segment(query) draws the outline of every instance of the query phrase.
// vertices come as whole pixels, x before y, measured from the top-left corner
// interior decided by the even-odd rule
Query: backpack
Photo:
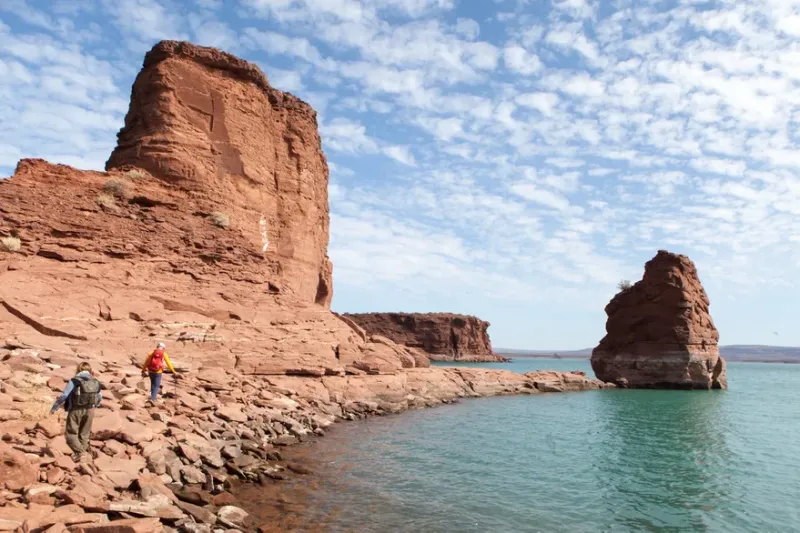
[[[164,351],[158,349],[153,352],[147,367],[148,371],[153,373],[157,373],[163,371],[164,365]]]
[[[71,399],[71,409],[90,408],[96,406],[98,399],[98,395],[101,389],[101,385],[99,381],[93,378],[85,379],[73,378],[74,388]]]

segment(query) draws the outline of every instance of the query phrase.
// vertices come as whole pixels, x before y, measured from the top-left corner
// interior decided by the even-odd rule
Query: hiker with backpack
[[[65,434],[66,442],[73,452],[72,459],[76,462],[80,462],[89,452],[91,429],[95,407],[99,406],[102,399],[101,390],[102,386],[98,380],[93,377],[90,363],[82,362],[77,365],[76,376],[68,381],[62,394],[57,398],[50,411],[52,415],[63,405],[67,413]]]
[[[175,370],[165,350],[165,343],[159,342],[156,348],[147,357],[142,369],[142,377],[149,375],[151,384],[150,401],[150,405],[155,404],[161,384],[161,379],[165,365],[175,376]]]

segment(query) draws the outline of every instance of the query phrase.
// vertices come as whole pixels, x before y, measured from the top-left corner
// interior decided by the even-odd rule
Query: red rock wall
[[[155,46],[146,56],[143,69],[135,81],[125,125],[118,135],[118,144],[106,165],[108,170],[129,165],[145,169],[153,175],[205,200],[209,210],[230,213],[232,228],[246,237],[252,253],[263,253],[262,218],[265,222],[268,239],[267,258],[274,263],[275,284],[283,294],[328,307],[332,298],[332,267],[327,255],[329,235],[328,196],[328,166],[322,150],[314,109],[298,98],[270,87],[266,77],[256,66],[218,50],[165,40]]]
[[[344,314],[364,329],[369,335],[379,335],[390,339],[399,344],[419,349],[429,354],[431,360],[446,361],[496,361],[505,359],[493,353],[488,332],[489,323],[472,316],[443,313],[420,314],[394,313],[367,313],[363,314]]]
[[[605,308],[608,318],[606,326],[607,334],[593,351],[591,360],[594,371],[599,379],[635,387],[701,388],[726,388],[724,359],[719,355],[718,342],[719,336],[709,313],[709,300],[700,281],[694,264],[688,257],[662,251],[646,264],[643,279],[615,296]]]

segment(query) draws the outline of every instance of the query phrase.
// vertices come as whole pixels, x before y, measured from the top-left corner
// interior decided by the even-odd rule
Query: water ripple
[[[308,450],[317,464],[316,486],[304,480],[284,489],[302,504],[302,510],[285,531],[377,532],[686,532],[800,531],[800,431],[800,414],[793,408],[800,367],[778,365],[730,364],[730,392],[617,390],[488,399],[347,425]]]

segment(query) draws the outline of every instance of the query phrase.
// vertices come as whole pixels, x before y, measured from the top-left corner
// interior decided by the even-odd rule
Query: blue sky
[[[640,280],[644,262],[662,248],[689,255],[697,264],[723,344],[746,343],[800,345],[797,317],[800,229],[800,152],[796,151],[800,116],[800,2],[780,0],[704,2],[695,1],[377,0],[1,0],[0,5],[0,175],[9,175],[20,157],[39,157],[88,169],[102,169],[127,110],[130,88],[146,51],[161,38],[183,39],[224,49],[260,65],[273,85],[308,100],[318,110],[325,152],[331,165],[331,247],[335,281],[334,309],[342,311],[447,311],[471,313],[490,321],[494,346],[535,349],[580,348],[595,345],[604,333],[604,308],[620,279]]]

